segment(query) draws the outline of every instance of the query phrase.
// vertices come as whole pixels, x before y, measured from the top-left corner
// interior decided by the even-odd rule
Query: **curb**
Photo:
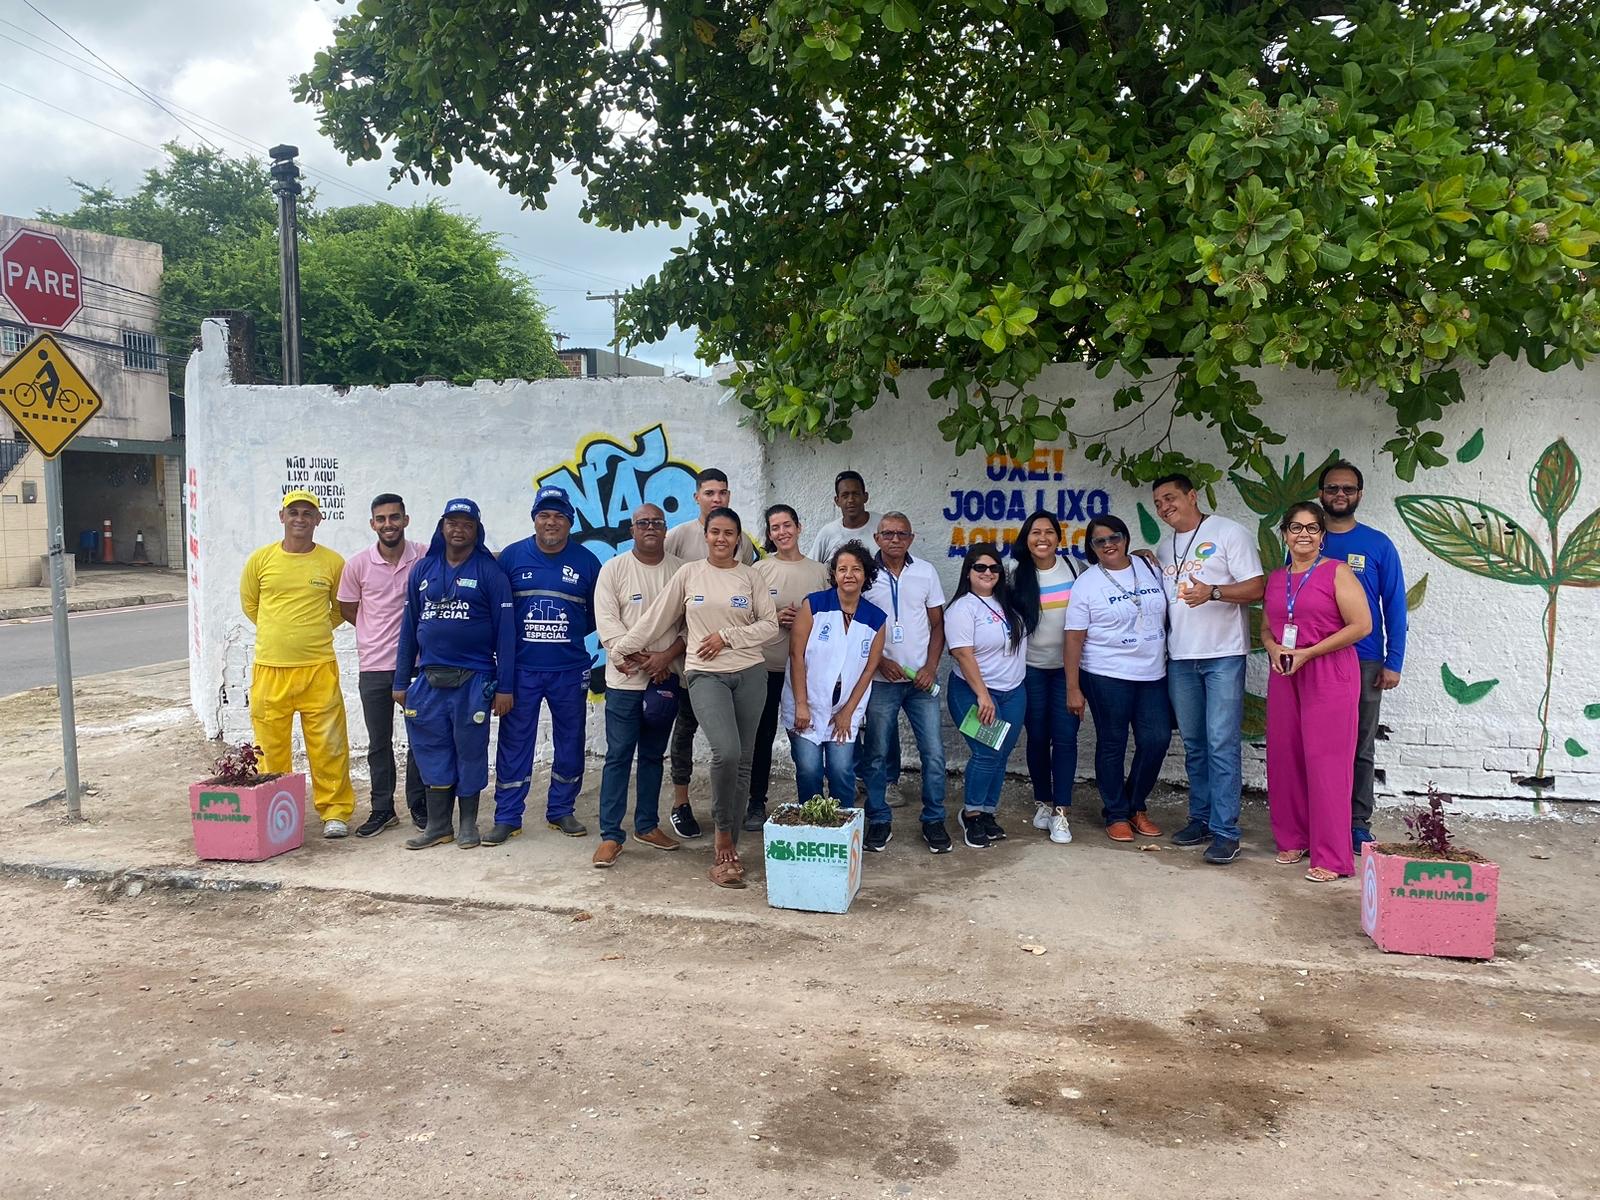
[[[68,613],[73,613],[186,601],[187,593],[164,592],[107,597],[75,602],[68,601]],[[47,603],[24,605],[13,608],[0,608],[0,621],[52,615],[51,604]]]
[[[0,862],[0,876],[19,877],[70,883],[118,885],[132,883],[175,890],[230,892],[275,892],[282,888],[280,881],[256,880],[204,875],[196,871],[173,868],[108,868],[61,861],[27,862]]]

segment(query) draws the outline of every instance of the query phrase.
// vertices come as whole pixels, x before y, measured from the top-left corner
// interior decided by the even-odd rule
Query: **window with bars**
[[[9,357],[20,352],[30,340],[31,330],[26,326],[9,322],[0,321],[0,357]]]
[[[162,370],[159,342],[155,334],[136,330],[124,330],[122,334],[125,367],[135,370],[156,371]]]

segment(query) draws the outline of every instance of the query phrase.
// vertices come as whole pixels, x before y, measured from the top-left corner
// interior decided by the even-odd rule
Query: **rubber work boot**
[[[456,843],[459,849],[468,849],[477,848],[481,841],[477,824],[479,801],[479,794],[475,793],[468,796],[460,796],[457,801],[459,808],[459,819],[457,828]]]
[[[428,787],[427,792],[427,826],[421,833],[403,843],[408,850],[421,850],[453,841],[452,819],[454,804],[453,787]]]

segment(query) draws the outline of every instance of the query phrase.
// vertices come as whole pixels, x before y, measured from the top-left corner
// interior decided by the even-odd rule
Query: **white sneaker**
[[[1068,809],[1059,807],[1051,810],[1048,821],[1050,839],[1053,843],[1062,844],[1067,844],[1073,841],[1068,821]]]
[[[1052,820],[1052,807],[1041,803],[1036,805],[1036,812],[1032,820],[1033,827],[1040,830],[1050,829]]]
[[[334,819],[325,821],[323,825],[323,838],[328,839],[338,839],[347,837],[349,832],[348,826],[346,822]]]

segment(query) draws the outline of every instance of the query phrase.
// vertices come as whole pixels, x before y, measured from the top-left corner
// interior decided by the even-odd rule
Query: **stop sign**
[[[31,326],[61,330],[76,317],[82,308],[82,280],[78,265],[55,235],[22,228],[0,250],[0,292],[16,311],[23,322]]]

